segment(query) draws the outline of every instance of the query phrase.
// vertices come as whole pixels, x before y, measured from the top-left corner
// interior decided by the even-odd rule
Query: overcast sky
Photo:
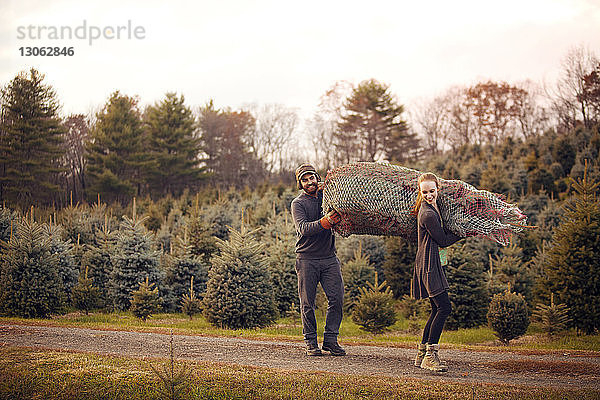
[[[513,83],[529,79],[539,83],[554,81],[569,48],[582,45],[600,56],[600,0],[515,0],[493,1],[482,0],[374,1],[259,1],[243,0],[155,1],[107,0],[90,2],[61,0],[0,0],[0,84],[5,85],[20,71],[34,67],[46,75],[47,80],[56,90],[65,113],[85,113],[102,106],[114,90],[139,97],[143,105],[159,101],[168,90],[184,94],[188,105],[196,108],[213,98],[216,106],[237,109],[248,103],[278,103],[297,108],[302,116],[309,116],[315,111],[321,95],[338,80],[356,83],[371,77],[388,84],[401,103],[409,105],[419,99],[433,98],[453,85],[468,85],[488,79]],[[28,46],[74,47],[74,56],[46,57],[22,57],[18,48]],[[86,21],[86,39],[49,37],[53,28],[67,27],[74,30]],[[99,38],[89,44],[92,26],[113,37],[119,26],[138,28],[138,39],[121,29],[121,39]]]

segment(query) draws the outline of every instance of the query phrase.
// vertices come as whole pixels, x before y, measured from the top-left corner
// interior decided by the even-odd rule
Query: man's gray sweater
[[[322,191],[318,191],[316,197],[308,195],[304,192],[294,199],[291,204],[291,210],[297,234],[296,251],[298,259],[322,259],[335,256],[335,239],[330,229],[323,228],[319,220],[323,217],[322,206]]]

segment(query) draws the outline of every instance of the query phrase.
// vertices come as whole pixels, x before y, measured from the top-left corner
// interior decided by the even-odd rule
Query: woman
[[[418,180],[419,189],[415,210],[417,214],[418,232],[418,247],[413,278],[414,282],[412,295],[416,299],[429,298],[432,307],[430,316],[425,326],[421,342],[418,346],[418,351],[415,361],[415,366],[439,372],[444,372],[448,370],[447,366],[440,361],[438,354],[440,336],[446,320],[451,311],[451,306],[448,295],[449,287],[441,261],[439,249],[449,246],[462,238],[444,229],[436,201],[438,196],[440,185],[436,176],[431,173],[423,173]]]

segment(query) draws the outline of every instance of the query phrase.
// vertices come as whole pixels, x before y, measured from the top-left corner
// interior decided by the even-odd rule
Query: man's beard
[[[304,187],[304,191],[310,194],[314,194],[317,190],[317,184],[315,183],[316,184],[311,184],[307,185]]]

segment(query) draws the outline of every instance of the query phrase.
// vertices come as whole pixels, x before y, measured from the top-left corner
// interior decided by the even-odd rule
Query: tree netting
[[[323,210],[328,211],[334,208],[342,217],[341,222],[332,227],[334,231],[344,237],[354,234],[383,235],[400,236],[415,241],[417,236],[417,225],[416,214],[413,210],[416,202],[418,190],[417,181],[422,173],[416,170],[394,165],[369,162],[359,162],[345,165],[329,171],[324,181],[323,194]],[[462,237],[483,236],[504,245],[508,244],[513,233],[522,232],[526,227],[526,217],[516,205],[505,202],[501,195],[478,189],[467,183],[459,180],[445,180],[440,178],[440,188],[437,202],[444,226]]]

